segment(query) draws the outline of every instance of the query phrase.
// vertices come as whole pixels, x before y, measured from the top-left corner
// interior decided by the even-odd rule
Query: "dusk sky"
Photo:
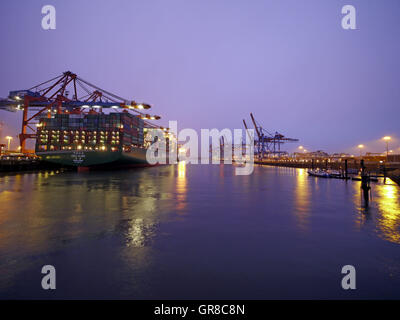
[[[400,40],[400,1],[378,0],[359,1],[287,0],[239,1],[235,0],[85,1],[16,1],[0,1],[1,59],[0,97],[6,97],[10,90],[26,89],[69,70],[102,88],[127,98],[150,103],[153,107],[152,114],[162,115],[159,125],[168,125],[168,120],[178,120],[178,128],[243,128],[242,118],[250,124],[250,111],[269,132],[279,131],[289,137],[298,138],[300,142],[284,149],[292,150],[301,144],[309,150],[351,151],[360,143],[366,144],[366,151],[382,151],[386,148],[380,138],[386,135],[400,138]],[[341,7],[347,4],[353,4],[357,11],[357,30],[344,30],[341,26]],[[17,135],[22,115],[0,111],[0,120],[6,122],[3,134]],[[41,7],[48,4],[56,7],[56,30],[43,30],[41,26]],[[400,140],[395,139],[390,147],[400,153]]]

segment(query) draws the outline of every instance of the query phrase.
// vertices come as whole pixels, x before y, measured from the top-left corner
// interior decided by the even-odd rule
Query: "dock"
[[[33,172],[43,170],[50,170],[62,168],[58,165],[54,165],[52,164],[33,157],[19,156],[1,156],[0,161],[0,173],[15,172],[22,172],[20,171],[26,172],[31,171]]]
[[[342,172],[343,179],[349,179],[348,177],[352,175],[351,180],[362,180],[358,178],[358,174],[363,169],[367,172],[371,180],[375,182],[380,178],[384,179],[389,178],[391,179],[400,185],[400,164],[396,162],[366,161],[362,158],[358,159],[352,159],[354,158],[346,159],[329,158],[321,159],[310,159],[305,161],[304,159],[290,159],[288,158],[284,159],[254,159],[255,164],[281,167],[302,168],[311,169],[334,170]]]

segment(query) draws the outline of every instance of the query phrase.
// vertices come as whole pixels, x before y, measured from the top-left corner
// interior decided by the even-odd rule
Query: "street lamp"
[[[386,151],[388,157],[389,151],[389,142],[391,139],[391,137],[390,136],[386,136],[382,138],[386,143]]]
[[[358,147],[360,150],[360,158],[362,155],[362,150],[364,147],[364,145],[363,144],[359,144]]]
[[[302,149],[304,152],[304,148],[301,144],[298,148],[301,153]]]
[[[8,151],[10,151],[10,145],[12,139],[14,139],[10,136],[6,136],[6,138],[8,141]]]

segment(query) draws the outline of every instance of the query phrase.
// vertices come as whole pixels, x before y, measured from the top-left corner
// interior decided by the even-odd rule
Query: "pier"
[[[342,173],[341,177],[348,180],[350,175],[353,175],[352,180],[360,180],[362,179],[357,177],[361,171],[367,174],[371,181],[375,181],[379,178],[383,178],[386,183],[386,178],[390,178],[398,184],[400,184],[400,163],[398,162],[386,161],[391,160],[390,158],[384,161],[380,159],[366,160],[361,157],[359,158],[342,158],[340,159],[331,157],[329,158],[324,158],[298,159],[294,158],[272,159],[254,159],[255,164],[281,167],[304,168],[310,169],[335,170]]]
[[[24,155],[22,154],[20,155],[4,155],[0,156],[0,173],[13,172],[22,172],[20,171],[26,172],[31,171],[33,172],[43,170],[49,170],[54,169],[61,168],[61,166],[46,162],[43,161],[37,157]]]

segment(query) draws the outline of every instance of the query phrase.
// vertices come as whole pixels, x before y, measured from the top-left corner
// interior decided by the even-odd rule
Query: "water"
[[[387,185],[373,184],[370,209],[363,208],[359,182],[315,178],[309,177],[304,169],[265,167],[257,166],[252,176],[235,176],[233,165],[188,165],[182,164],[126,171],[78,173],[73,172],[24,174],[0,176],[0,298],[118,298],[141,299],[254,299],[400,298],[400,188],[389,181]],[[57,271],[57,289],[52,291],[41,290],[41,267],[47,264],[54,265]],[[357,271],[357,289],[344,291],[341,287],[341,267],[349,264],[355,266]]]

